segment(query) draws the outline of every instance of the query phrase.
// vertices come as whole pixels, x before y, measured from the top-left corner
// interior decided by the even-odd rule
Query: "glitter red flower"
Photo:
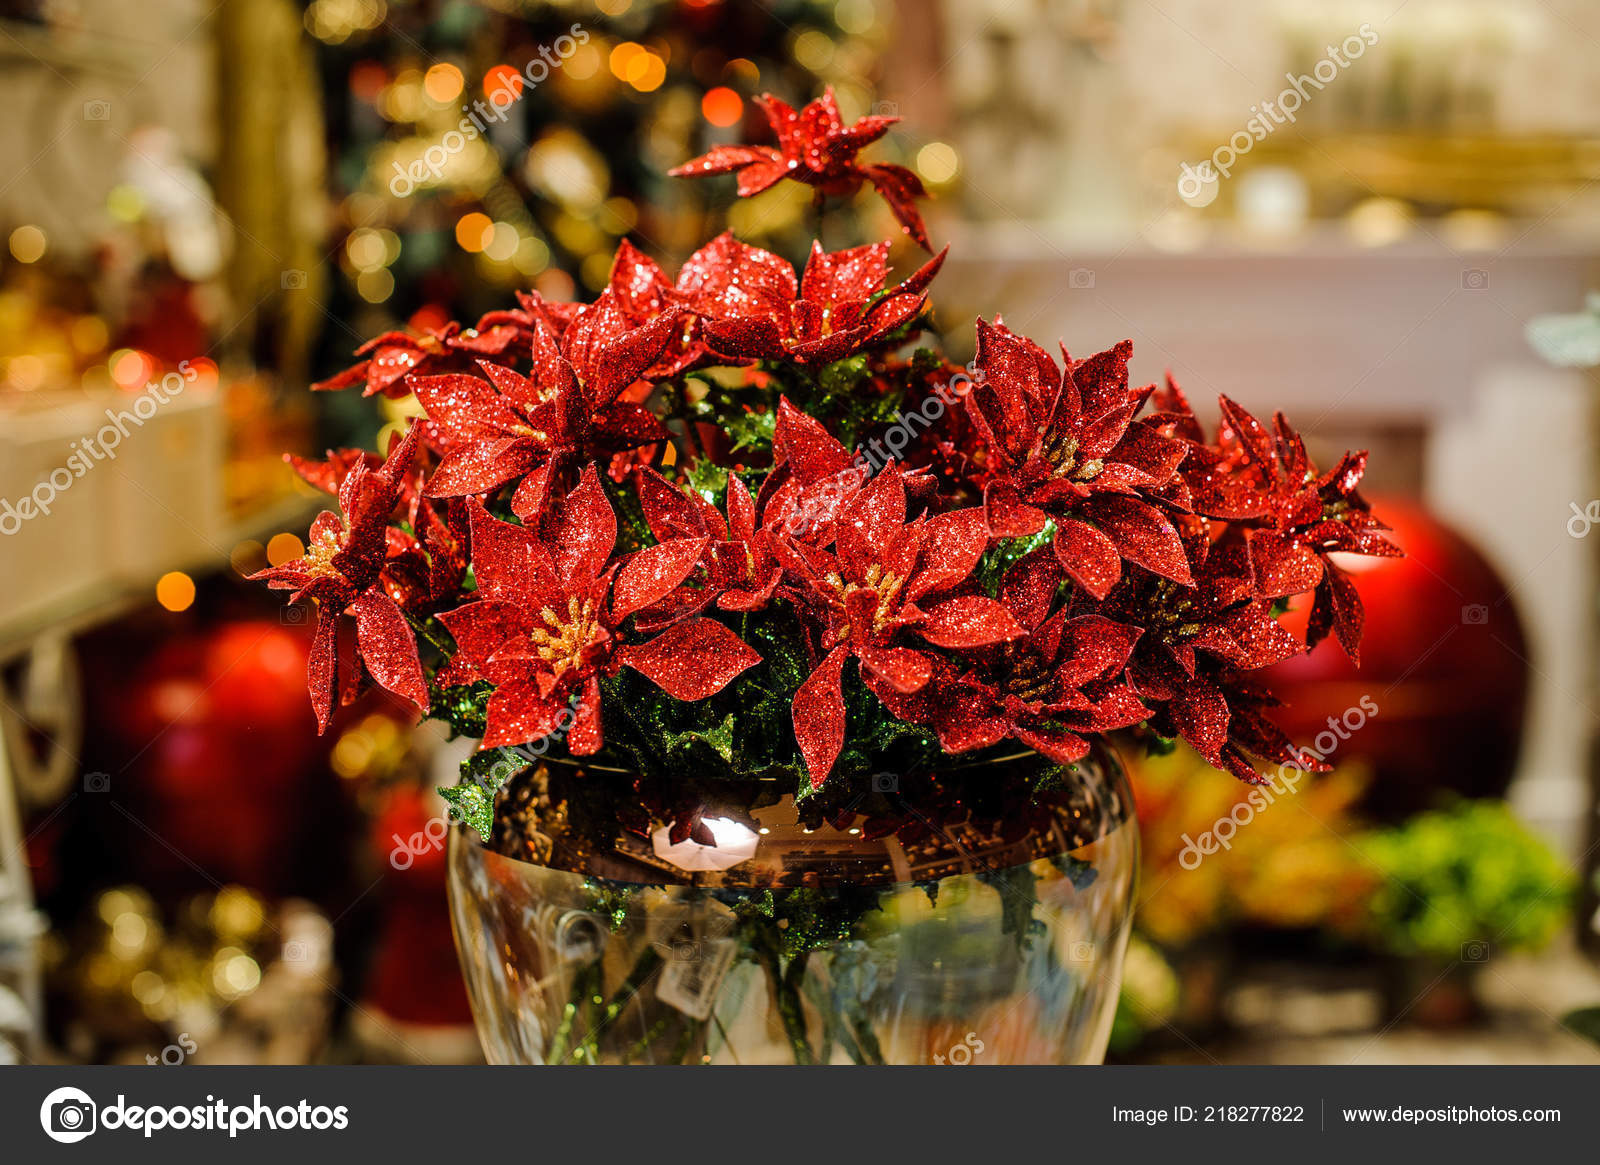
[[[900,119],[896,116],[870,115],[846,126],[831,87],[799,111],[769,93],[757,99],[776,139],[777,147],[754,145],[723,145],[670,171],[673,177],[697,177],[737,173],[740,197],[757,195],[786,178],[813,186],[820,195],[851,196],[867,182],[882,196],[904,231],[925,250],[931,250],[924,223],[914,201],[927,193],[915,172],[893,163],[860,163],[856,156],[860,150],[881,138]]]
[[[690,537],[664,542],[622,559],[612,558],[618,530],[615,516],[592,463],[556,512],[549,533],[495,519],[476,499],[471,501],[472,563],[480,598],[439,617],[457,642],[446,682],[488,681],[496,687],[488,702],[483,747],[520,744],[564,730],[566,747],[579,756],[595,753],[603,744],[600,679],[626,666],[641,672],[677,700],[693,701],[716,693],[760,658],[731,631],[711,618],[692,618],[640,643],[626,643],[621,626],[631,614],[660,600],[680,585],[699,559],[705,539]]]
[[[398,603],[384,587],[390,518],[400,500],[403,480],[415,453],[418,431],[412,426],[377,469],[365,458],[354,460],[338,487],[342,515],[324,510],[312,525],[307,551],[302,557],[250,575],[272,588],[291,590],[290,603],[311,599],[317,606],[317,624],[308,663],[308,686],[320,733],[326,730],[340,683],[337,653],[339,618],[347,613],[355,619],[359,659],[374,681],[427,711],[429,695],[414,636]]]

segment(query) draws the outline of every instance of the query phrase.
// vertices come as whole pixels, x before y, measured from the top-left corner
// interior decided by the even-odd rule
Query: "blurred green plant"
[[[1369,904],[1369,924],[1378,943],[1393,954],[1476,960],[1473,951],[1536,950],[1546,945],[1569,920],[1576,879],[1559,857],[1500,802],[1478,801],[1420,815],[1399,826],[1368,835],[1357,843],[1365,860],[1383,877]]]

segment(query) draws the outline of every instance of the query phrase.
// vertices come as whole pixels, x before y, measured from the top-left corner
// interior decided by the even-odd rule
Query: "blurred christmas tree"
[[[669,180],[666,170],[715,143],[752,139],[766,131],[750,97],[768,91],[802,102],[831,82],[848,117],[871,111],[877,97],[870,80],[887,37],[885,0],[768,0],[759,4],[715,0],[601,0],[597,3],[404,3],[394,0],[312,0],[305,12],[306,29],[319,41],[337,222],[328,246],[339,268],[317,367],[323,374],[345,365],[357,338],[403,324],[419,330],[505,306],[513,289],[533,287],[552,299],[587,298],[605,282],[617,240],[625,235],[660,260],[675,262],[718,227],[728,225],[744,239],[794,254],[802,247],[811,206],[802,189],[789,198],[734,202],[731,181],[701,184]],[[830,223],[829,246],[858,241],[862,232]],[[876,237],[900,237],[885,215]]]

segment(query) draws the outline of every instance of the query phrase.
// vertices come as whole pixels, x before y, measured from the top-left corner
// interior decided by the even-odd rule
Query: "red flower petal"
[[[1202,676],[1187,682],[1170,703],[1169,707],[1174,722],[1183,738],[1215,764],[1220,762],[1221,749],[1227,738],[1229,711],[1227,702],[1220,689]]]
[[[564,700],[542,694],[536,684],[526,681],[503,684],[491,696],[487,705],[485,730],[481,748],[512,746],[541,739],[555,731],[560,725],[567,706]]]
[[[661,600],[681,584],[700,560],[709,538],[702,537],[674,539],[640,550],[631,557],[618,573],[613,588],[613,617],[619,621],[642,608]]]
[[[1070,578],[1095,600],[1103,600],[1121,577],[1121,557],[1116,547],[1105,534],[1083,522],[1070,519],[1058,520],[1053,546],[1055,554]]]
[[[381,686],[409,700],[424,712],[429,706],[428,686],[420,663],[415,636],[395,601],[375,586],[359,595],[351,605],[350,611],[356,617],[359,653],[368,671]]]
[[[907,235],[926,251],[931,252],[931,246],[922,217],[915,204],[915,199],[926,196],[926,192],[920,179],[915,173],[905,167],[890,163],[878,163],[861,166],[861,171],[888,205],[891,212]]]
[[[809,483],[833,476],[853,467],[853,460],[843,445],[825,429],[820,422],[795,408],[785,397],[781,397],[774,432],[773,445],[778,456],[789,465],[799,481]]]
[[[743,319],[705,320],[701,328],[701,335],[706,345],[719,355],[737,360],[781,359],[784,354],[782,330],[774,318],[761,316]]]
[[[1143,632],[1142,628],[1113,621],[1097,615],[1086,615],[1064,621],[1058,658],[1062,660],[1056,676],[1065,687],[1077,688],[1093,679],[1112,676],[1123,668]]]
[[[856,648],[861,664],[896,690],[907,694],[919,691],[927,684],[932,675],[932,662],[925,654],[908,648],[878,648],[862,645]]]
[[[546,455],[541,448],[520,437],[502,437],[488,440],[476,440],[456,446],[445,455],[428,481],[426,496],[436,498],[456,497],[486,493],[533,470]]]
[[[479,595],[484,598],[509,601],[534,610],[547,606],[565,606],[565,600],[550,553],[529,528],[505,522],[491,516],[477,498],[468,500],[472,562]]]
[[[1050,517],[1045,511],[1025,502],[1016,488],[1008,482],[992,480],[984,490],[984,512],[990,535],[996,538],[1029,537],[1043,529]]]
[[[906,524],[906,495],[903,481],[896,465],[890,464],[848,501],[840,511],[835,530],[838,554],[847,577],[858,581],[864,577],[871,564],[878,562],[891,569],[891,564],[885,560],[887,552]]]
[[[457,651],[450,661],[456,683],[481,678],[502,684],[525,671],[519,664],[509,668],[494,665],[494,657],[508,641],[527,642],[534,628],[528,611],[515,603],[492,599],[481,599],[437,615],[455,640]]]
[[[617,526],[614,512],[599,481],[595,466],[591,462],[584,470],[578,486],[568,495],[558,519],[559,534],[553,545],[562,582],[569,594],[582,594],[588,591],[592,582],[600,576],[616,542]]]
[[[713,536],[724,540],[727,536],[727,530],[715,508],[697,493],[686,493],[649,466],[641,466],[637,473],[637,488],[642,510],[647,524],[658,541],[665,542],[674,539]],[[739,480],[730,474],[729,485],[731,502],[733,487]]]
[[[760,662],[761,657],[726,626],[711,618],[701,617],[679,623],[643,644],[625,649],[622,662],[643,674],[676,699],[690,701],[702,699],[720,691],[740,673]]]
[[[337,639],[338,613],[324,606],[318,608],[315,635],[307,658],[307,672],[308,688],[320,736],[326,730],[332,711],[337,675]]]
[[[1159,509],[1134,499],[1115,495],[1096,495],[1085,503],[1085,510],[1116,547],[1121,556],[1157,574],[1185,585],[1192,585],[1193,581],[1183,543],[1173,523]]]
[[[814,241],[800,283],[801,294],[804,299],[818,305],[829,307],[866,300],[882,288],[888,274],[889,243],[868,244],[831,253],[824,252],[820,241]]]
[[[677,281],[677,290],[686,295],[696,311],[711,319],[744,318],[785,313],[798,294],[798,281],[791,265],[776,254],[741,243],[729,232],[724,232],[689,257],[682,266]]]
[[[919,568],[908,583],[906,595],[909,601],[916,602],[928,595],[950,588],[966,580],[977,566],[989,544],[989,531],[983,507],[970,507],[933,516],[927,523],[927,537],[922,549]]]
[[[591,755],[599,751],[604,744],[601,715],[601,694],[597,677],[591,674],[585,682],[574,711],[575,716],[567,737],[568,749],[575,755]]]
[[[1261,530],[1251,533],[1248,546],[1256,592],[1263,598],[1274,598],[1302,593],[1313,589],[1321,580],[1323,572],[1321,557],[1293,536]]]
[[[461,374],[414,377],[408,382],[428,416],[456,438],[480,438],[510,435],[527,426],[522,415],[486,381],[478,377]]]
[[[993,599],[982,596],[962,596],[941,603],[927,611],[917,630],[923,638],[938,646],[950,648],[973,648],[1025,637],[1026,633],[1007,607]]]
[[[850,654],[848,646],[839,646],[826,656],[799,688],[794,699],[792,716],[795,735],[808,771],[812,788],[820,788],[828,777],[842,747],[845,734],[845,710],[842,692],[842,666]]]
[[[1013,733],[1019,741],[1059,764],[1074,764],[1088,754],[1090,745],[1083,738],[1071,732],[1042,725],[1035,727],[1018,726]]]
[[[1113,347],[1082,360],[1070,362],[1068,373],[1079,398],[1081,411],[1084,416],[1098,416],[1130,403],[1128,362],[1132,354],[1132,342],[1124,340]]]
[[[1000,583],[998,599],[1010,610],[1020,626],[1030,631],[1040,626],[1048,616],[1056,594],[1064,577],[1060,562],[1048,548],[1040,548],[1020,559],[1007,570]]]
[[[1226,435],[1231,435],[1242,443],[1254,461],[1262,466],[1270,468],[1275,465],[1273,438],[1255,417],[1225,395],[1218,398]]]
[[[591,406],[597,408],[607,404],[642,375],[660,356],[668,344],[678,333],[682,325],[680,312],[675,311],[659,316],[648,323],[610,340],[600,349],[594,362],[588,367],[586,385]]]
[[[729,173],[752,164],[781,158],[777,151],[767,147],[740,145],[718,145],[703,155],[668,171],[670,177],[702,177]]]

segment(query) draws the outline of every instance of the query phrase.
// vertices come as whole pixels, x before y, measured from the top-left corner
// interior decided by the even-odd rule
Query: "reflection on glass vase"
[[[638,793],[633,775],[548,760],[522,773],[500,796],[492,850],[458,825],[450,838],[450,894],[456,942],[487,1059],[499,1063],[728,1063],[1004,1064],[1097,1062],[1103,1057],[1117,1000],[1130,921],[1138,842],[1131,795],[1114,754],[1099,745],[1082,763],[1063,769],[1030,752],[947,769],[911,780],[880,773],[848,809],[821,821],[768,781],[696,788],[698,829],[683,838],[658,821],[617,829],[614,805]]]

